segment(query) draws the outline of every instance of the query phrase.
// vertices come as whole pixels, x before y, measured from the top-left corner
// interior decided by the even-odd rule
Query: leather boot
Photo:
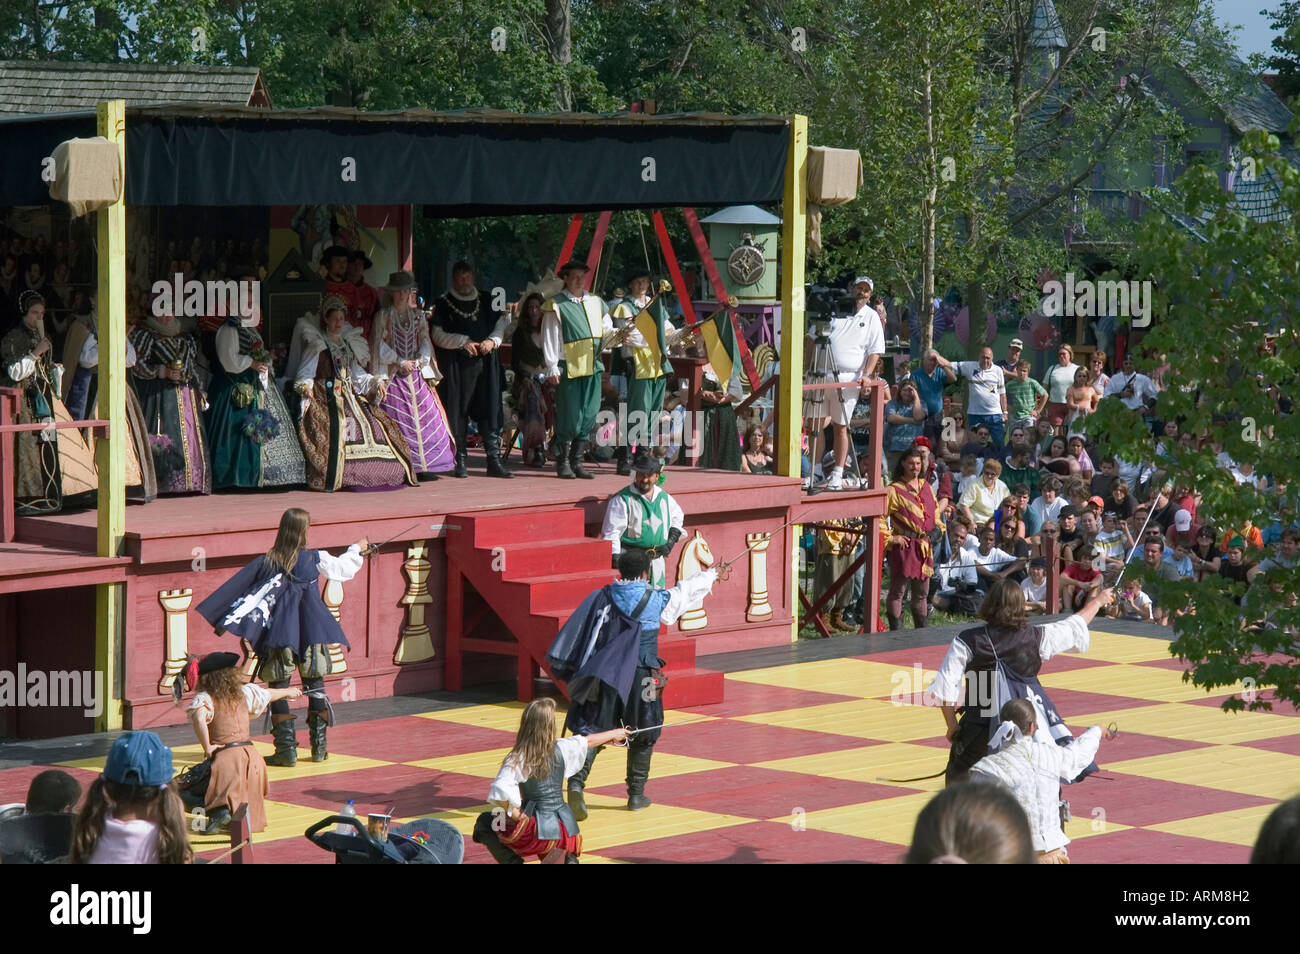
[[[224,805],[212,810],[208,817],[207,823],[202,834],[209,835],[221,834],[228,831],[231,820],[231,814],[228,808]]]
[[[615,455],[617,462],[617,473],[621,476],[631,476],[630,448],[626,446],[618,446]]]
[[[558,443],[555,445],[557,462],[556,469],[557,476],[562,479],[574,479],[575,475],[570,463],[569,456],[570,444]]]
[[[485,437],[484,443],[487,460],[486,472],[489,477],[500,478],[513,478],[513,474],[504,464],[501,459],[501,443],[499,434],[491,434]]]
[[[307,717],[312,758],[312,762],[322,762],[328,760],[328,753],[326,745],[326,740],[328,721],[328,713],[323,711],[309,711]]]
[[[587,446],[587,442],[575,440],[570,447],[569,458],[569,462],[574,476],[581,479],[594,479],[594,475],[585,470],[582,465],[582,458]]]
[[[846,620],[841,612],[835,612],[831,618],[831,627],[841,632],[848,632],[855,631],[859,628]]]
[[[265,759],[266,764],[272,766],[292,767],[296,765],[297,755],[295,716],[291,715],[272,715],[272,734],[275,747],[275,753]]]
[[[584,795],[585,784],[593,765],[595,758],[599,751],[599,747],[588,752],[585,762],[582,768],[567,781],[568,790],[567,797],[568,804],[576,820],[580,822],[586,820],[588,813]]]
[[[628,747],[627,764],[627,783],[628,797],[627,808],[632,811],[638,811],[650,806],[653,802],[644,795],[644,789],[648,778],[653,747],[648,745]]]
[[[467,457],[467,452],[462,449],[458,449],[455,458],[455,468],[453,474],[455,478],[468,478]]]
[[[479,817],[475,825],[472,836],[473,841],[484,846],[496,861],[501,864],[523,864],[525,859],[501,843],[498,834],[492,827],[492,822],[496,816],[491,813],[483,813]]]
[[[920,609],[915,604],[911,609],[914,627],[918,629],[928,627],[928,613],[923,603]]]
[[[902,629],[902,622],[901,615],[896,615],[892,613],[887,613],[889,628],[891,631],[900,630]]]

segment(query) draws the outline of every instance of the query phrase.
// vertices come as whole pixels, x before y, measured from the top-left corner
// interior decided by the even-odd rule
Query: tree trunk
[[[936,212],[938,177],[938,159],[934,133],[932,67],[929,58],[929,37],[922,38],[922,68],[921,85],[923,117],[925,125],[925,162],[926,190],[921,209],[922,271],[918,319],[920,327],[921,358],[931,349],[933,340],[935,268]]]
[[[552,63],[561,67],[561,72],[556,84],[556,99],[559,110],[567,112],[573,110],[573,98],[568,76],[568,67],[572,62],[571,39],[571,19],[570,0],[546,0],[545,30],[548,53]]]

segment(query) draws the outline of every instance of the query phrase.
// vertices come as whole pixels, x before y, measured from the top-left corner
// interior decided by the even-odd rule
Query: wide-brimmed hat
[[[390,274],[385,290],[392,292],[408,291],[415,290],[417,287],[414,277],[409,271],[398,271]]]
[[[638,451],[635,455],[631,465],[633,471],[639,473],[660,473],[662,469],[662,463],[658,457],[647,452],[643,451]]]
[[[327,264],[330,260],[336,257],[342,257],[349,258],[351,253],[349,249],[340,245],[332,245],[322,251],[320,262],[323,265]]]
[[[567,273],[571,271],[576,271],[587,272],[591,270],[586,263],[576,259],[572,259],[567,262],[557,271],[557,275],[562,277]]]
[[[373,265],[372,260],[359,249],[349,251],[348,255],[350,261],[360,259],[364,264],[364,269],[369,270]]]

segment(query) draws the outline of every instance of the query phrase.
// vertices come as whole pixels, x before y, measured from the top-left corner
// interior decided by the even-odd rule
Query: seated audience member
[[[1072,552],[1084,539],[1078,523],[1077,514],[1073,507],[1067,507],[1061,510],[1059,521],[1060,531],[1058,542],[1062,549],[1063,560],[1068,564],[1071,560]]]
[[[1277,570],[1288,570],[1296,568],[1300,555],[1300,530],[1288,528],[1282,532],[1280,540],[1275,550],[1250,571],[1249,578],[1252,582],[1257,575]]]
[[[1165,541],[1170,548],[1190,548],[1195,542],[1195,533],[1191,515],[1186,509],[1181,509],[1176,513],[1174,522],[1165,533]]]
[[[107,864],[186,864],[193,860],[185,823],[185,810],[175,786],[171,752],[154,732],[133,730],[115,739],[102,774],[91,786],[75,822],[70,859],[72,863]]]
[[[985,783],[964,782],[943,789],[931,799],[918,815],[910,849],[905,857],[908,864],[1034,864],[1036,859],[1029,821],[1022,807],[1013,795],[1001,786]]]
[[[1032,502],[1029,508],[1035,512],[1040,525],[1046,521],[1058,521],[1061,510],[1066,506],[1066,501],[1059,496],[1061,485],[1060,481],[1057,477],[1049,475],[1043,478],[1041,485],[1041,495]]]
[[[1222,553],[1214,542],[1215,534],[1214,528],[1208,525],[1203,525],[1197,530],[1195,542],[1189,554],[1190,561],[1196,570],[1197,580],[1202,580],[1208,575],[1217,575],[1222,561]]]
[[[1114,456],[1105,456],[1100,463],[1100,471],[1092,476],[1089,489],[1091,495],[1100,496],[1104,499],[1108,497],[1118,479],[1116,462]]]
[[[1020,583],[1027,607],[1031,612],[1046,613],[1047,607],[1046,561],[1042,557],[1038,557],[1029,562],[1029,577]]]
[[[1177,581],[1183,578],[1175,565],[1163,559],[1163,546],[1158,537],[1153,537],[1142,546],[1143,562],[1147,570],[1158,580]],[[1155,622],[1165,624],[1175,615],[1181,614],[1182,610],[1172,610],[1160,604],[1158,594],[1150,594],[1152,602],[1152,617]]]
[[[1077,459],[1069,455],[1067,439],[1060,437],[1054,437],[1045,451],[1040,452],[1038,463],[1040,469],[1060,477],[1064,477],[1079,473],[1079,463]]]
[[[1024,538],[1030,542],[1035,542],[1042,524],[1041,514],[1032,510],[1030,506],[1031,497],[1030,488],[1025,484],[1018,484],[1011,487],[1011,495],[1017,499],[1018,511],[1025,528]]]
[[[1241,536],[1231,538],[1227,545],[1225,558],[1221,563],[1219,569],[1219,575],[1233,582],[1249,583],[1250,570],[1254,568],[1255,564],[1246,561],[1244,557],[1245,549],[1245,544]]]
[[[995,538],[995,546],[1000,550],[1015,557],[1017,562],[1013,572],[1008,577],[1018,583],[1026,579],[1026,570],[1030,556],[1030,549],[1028,543],[1021,534],[1017,532],[1016,525],[1012,520],[1005,520],[998,527]]]
[[[1080,546],[1060,577],[1059,584],[1062,608],[1066,611],[1076,611],[1082,607],[1094,593],[1100,590],[1103,584],[1103,574],[1093,566],[1095,554],[1086,548]]]
[[[1008,462],[1001,475],[1003,482],[1014,489],[1016,485],[1023,483],[1028,487],[1031,499],[1039,495],[1040,475],[1037,469],[1032,466],[1030,448],[1025,443],[1011,444],[1008,456]]]
[[[1035,552],[1040,556],[1047,558],[1049,545],[1053,548],[1058,558],[1058,569],[1063,565],[1059,563],[1061,552],[1059,544],[1060,527],[1057,521],[1045,521],[1040,528],[1038,545]]]
[[[1153,621],[1153,600],[1143,592],[1140,576],[1129,576],[1123,582],[1118,601],[1110,610],[1113,617],[1133,621]]]
[[[49,863],[68,854],[72,843],[74,813],[82,791],[80,783],[67,772],[53,769],[41,772],[34,777],[28,788],[24,814],[0,822],[0,865]]]
[[[1229,530],[1222,537],[1219,544],[1221,550],[1225,552],[1231,545],[1230,541],[1235,538],[1240,538],[1243,542],[1243,548],[1248,547],[1254,550],[1263,550],[1262,532],[1246,518],[1243,530],[1237,531]]]
[[[1133,544],[1133,540],[1126,527],[1120,523],[1118,516],[1114,511],[1105,511],[1102,517],[1102,526],[1095,539],[1095,543],[1104,550],[1107,568],[1122,567],[1127,555]]]
[[[979,526],[991,520],[995,511],[1004,499],[1009,496],[1009,491],[1004,483],[1000,480],[1001,466],[994,458],[985,460],[983,469],[977,481],[970,483],[962,493],[958,502],[959,508],[975,526]]]
[[[1025,537],[1025,525],[1020,518],[1019,509],[1020,505],[1017,497],[1011,492],[1001,503],[993,518],[993,524],[996,529],[1000,530],[1004,523],[1010,523],[1014,529],[1014,536],[1020,538]]]
[[[982,462],[972,455],[962,455],[959,472],[955,482],[955,490],[958,500],[968,485],[969,485],[978,479]]]
[[[964,615],[974,615],[978,610],[982,597],[974,553],[964,546],[967,535],[966,524],[954,520],[949,526],[944,554],[935,554],[932,603],[934,608]]]
[[[1250,860],[1250,864],[1300,864],[1300,796],[1296,796],[1274,807],[1260,829]]]
[[[1085,447],[1085,442],[1082,436],[1075,435],[1069,438],[1068,445],[1068,456],[1077,462],[1078,473],[1085,482],[1090,482],[1094,474],[1095,469]],[[1071,468],[1072,474],[1075,469]]]
[[[979,761],[970,770],[972,782],[990,781],[1008,788],[1029,819],[1032,842],[1038,864],[1069,864],[1066,846],[1070,840],[1063,832],[1060,807],[1060,785],[1074,779],[1091,763],[1097,752],[1101,738],[1101,728],[1095,725],[1065,745],[1036,739],[1037,715],[1034,704],[1024,697],[1005,702],[1000,711],[1001,724],[990,748],[996,750]]]
[[[981,588],[988,590],[999,580],[1007,578],[1023,565],[1023,561],[1018,559],[1012,554],[1001,550],[995,546],[996,533],[990,525],[982,526],[979,533],[979,546],[974,556]]]
[[[974,440],[967,442],[961,449],[961,456],[971,455],[980,460],[997,459],[998,455],[998,447],[991,442],[991,432],[988,425],[982,423],[975,426],[973,430]]]

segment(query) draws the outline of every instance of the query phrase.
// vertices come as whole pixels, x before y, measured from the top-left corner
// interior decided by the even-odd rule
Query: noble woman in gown
[[[299,404],[298,430],[306,460],[308,487],[313,490],[333,491],[341,489],[393,489],[405,483],[416,485],[406,441],[397,425],[381,410],[368,402],[377,380],[366,370],[370,349],[360,329],[347,323],[348,304],[339,296],[327,295],[322,305],[322,316],[304,315],[296,324],[288,363]]]
[[[66,506],[93,506],[98,480],[92,454],[77,428],[63,428],[50,432],[20,432],[15,435],[17,469],[14,490],[19,512],[41,513],[56,512]],[[22,390],[16,422],[22,424],[72,420],[55,391],[50,377],[52,344],[44,330],[44,299],[37,292],[25,291],[17,298],[21,322],[0,340],[0,386]]]
[[[204,399],[200,386],[198,345],[194,335],[183,331],[179,321],[171,314],[157,315],[149,314],[145,321],[131,332],[130,339],[137,356],[131,371],[132,380],[143,411],[145,428],[152,448],[160,494],[210,493],[212,489],[212,459],[203,417]]]
[[[436,473],[453,470],[455,462],[455,446],[449,432],[445,410],[433,385],[442,379],[432,349],[426,317],[410,305],[416,287],[412,274],[403,271],[392,274],[386,289],[389,304],[378,312],[373,327],[371,366],[382,382],[383,396],[379,406],[398,426],[406,440],[413,470],[423,479],[436,479]]]
[[[216,332],[214,347],[216,356],[209,393],[210,406],[206,419],[213,450],[213,484],[216,489],[235,487],[253,488],[298,485],[305,483],[305,462],[291,414],[272,376],[270,356],[257,329],[261,319],[260,304],[255,302],[251,316],[230,315]]]

